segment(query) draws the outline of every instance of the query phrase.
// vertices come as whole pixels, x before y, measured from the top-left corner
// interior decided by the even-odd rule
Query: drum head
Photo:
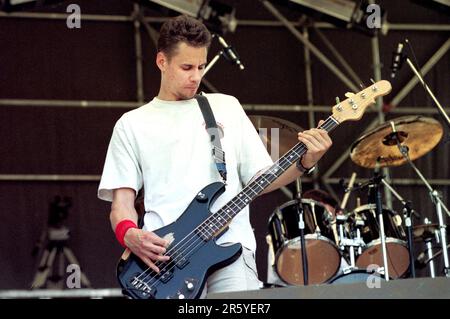
[[[383,220],[386,242],[387,264],[389,276],[395,279],[403,276],[408,270],[410,262],[409,257],[409,253],[403,228],[400,216],[393,211],[383,207]],[[366,245],[363,247],[361,255],[357,257],[356,266],[361,269],[365,269],[371,265],[377,265],[381,268],[384,264],[383,259],[383,251],[380,236],[379,220],[376,211],[376,205],[372,204],[368,204],[359,207],[352,213],[363,220],[364,224],[361,230],[361,235]]]
[[[326,282],[336,274],[339,269],[341,260],[341,255],[336,245],[325,237],[314,235],[306,235],[305,238],[308,272],[308,284],[320,284]],[[300,238],[298,237],[287,242],[277,253],[276,266],[276,271],[281,279],[288,284],[295,285],[304,285],[302,257],[300,246]]]
[[[406,243],[393,238],[386,238],[388,269],[389,277],[395,279],[403,276],[407,271],[410,265],[409,252]],[[356,259],[356,266],[359,268],[365,269],[371,265],[377,265],[381,267],[384,266],[381,240],[378,239],[373,241],[364,249],[362,254]]]

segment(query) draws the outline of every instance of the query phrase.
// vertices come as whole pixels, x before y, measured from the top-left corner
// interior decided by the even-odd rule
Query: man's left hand
[[[328,134],[328,132],[322,129],[316,128],[311,129],[307,130],[298,133],[298,140],[306,145],[307,149],[306,153],[302,159],[302,165],[306,168],[310,168],[314,166],[332,145],[332,141]],[[319,127],[323,124],[324,120],[320,120],[318,126]]]

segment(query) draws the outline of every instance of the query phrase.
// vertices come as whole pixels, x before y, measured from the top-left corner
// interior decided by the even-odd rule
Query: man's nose
[[[198,69],[192,72],[191,77],[190,76],[191,81],[198,83],[199,83],[203,75],[203,70],[198,70]]]

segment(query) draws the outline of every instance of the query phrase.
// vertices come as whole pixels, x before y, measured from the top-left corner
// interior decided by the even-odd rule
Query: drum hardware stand
[[[412,209],[410,201],[406,201],[394,190],[392,186],[387,183],[383,177],[381,181],[390,191],[403,205],[403,214],[407,231],[407,235],[408,245],[410,260],[410,269],[412,278],[416,278],[415,267],[414,252],[413,243],[412,224],[411,215],[413,214],[417,217],[421,217],[418,213]]]
[[[433,203],[436,207],[436,211],[438,218],[439,227],[442,247],[442,251],[444,262],[444,273],[446,277],[450,278],[450,268],[448,252],[447,248],[446,231],[446,226],[443,219],[442,208],[450,217],[450,212],[443,202],[441,195],[435,190],[431,186],[415,165],[411,160],[409,156],[409,151],[408,147],[401,145],[400,137],[396,130],[395,125],[393,121],[390,122],[392,129],[391,138],[395,140],[400,151],[403,156],[416,173],[423,182],[428,189],[431,199]]]
[[[383,216],[383,210],[380,189],[380,184],[383,177],[378,171],[378,169],[374,169],[374,177],[369,185],[369,202],[375,203],[377,216],[378,216],[379,228],[379,234],[381,241],[382,246],[383,264],[383,270],[386,281],[389,281],[389,273],[387,257],[387,250],[385,234]]]
[[[429,262],[430,276],[431,278],[435,278],[435,271],[433,255],[433,251],[432,246],[431,239],[427,238],[429,239],[426,239],[426,244],[428,259],[430,260]]]
[[[425,259],[425,253],[423,252],[417,257],[417,261],[419,265],[424,266],[428,263],[431,278],[435,278],[435,269],[434,265],[433,248],[432,242],[431,238],[427,237],[424,241],[426,246],[427,260],[423,260]],[[439,245],[440,241],[439,238],[439,234],[436,232],[434,233],[436,241]],[[431,224],[431,222],[427,218],[424,219],[424,225]]]
[[[67,217],[68,213],[68,208],[72,206],[70,197],[63,200],[57,195],[54,200],[50,205],[47,231],[43,232],[39,241],[33,250],[32,255],[39,255],[39,250],[47,239],[46,246],[41,255],[41,259],[31,285],[31,289],[48,288],[59,289],[63,289],[65,257],[70,264],[81,266],[71,249],[67,247],[67,243],[70,238],[70,232],[63,222]],[[86,287],[92,287],[84,272],[80,272],[80,281]],[[54,271],[55,261],[58,261],[57,267],[57,272]]]
[[[297,212],[299,219],[298,225],[300,232],[300,240],[301,258],[300,263],[301,261],[303,272],[303,282],[306,287],[308,284],[308,263],[306,249],[304,230],[305,229],[304,216],[303,208],[301,205],[301,183],[299,178],[297,178],[296,183],[297,192],[296,196],[297,206]]]
[[[433,263],[433,270],[434,268],[434,264],[433,260],[437,257],[442,254],[443,250],[441,250],[434,254],[430,256],[430,253],[433,251],[431,250],[430,250],[427,252],[430,257],[429,256],[427,260],[425,260],[424,264],[429,264]],[[450,244],[448,244],[447,247],[447,249],[450,248]]]
[[[365,244],[360,235],[359,229],[357,229],[357,239],[346,238],[344,231],[344,225],[348,218],[344,215],[340,214],[335,217],[339,226],[339,236],[341,239],[339,242],[339,246],[340,250],[344,251],[345,247],[349,247],[350,266],[343,270],[344,273],[348,273],[352,270],[357,268],[355,260],[355,247],[358,247],[358,253],[360,253],[361,249]]]
[[[340,250],[345,251],[345,247],[349,247],[350,262],[350,266],[343,270],[345,274],[356,268],[354,247],[358,247],[358,253],[361,254],[361,246],[365,245],[360,236],[359,228],[357,228],[357,239],[351,239],[345,237],[344,229],[344,225],[348,218],[347,216],[343,214],[355,181],[357,173],[353,172],[350,178],[348,186],[344,190],[345,193],[341,204],[336,212],[336,222],[339,226],[339,246]]]

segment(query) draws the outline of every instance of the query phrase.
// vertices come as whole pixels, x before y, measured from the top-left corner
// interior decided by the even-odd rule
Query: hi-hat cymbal
[[[248,116],[256,129],[257,129],[262,140],[273,160],[277,160],[281,156],[288,152],[292,147],[298,143],[298,132],[305,130],[296,124],[286,120],[274,117],[256,115]],[[276,149],[278,145],[278,154]],[[278,130],[271,130],[276,129]]]
[[[406,146],[409,151],[409,156],[412,161],[431,151],[436,146],[443,136],[443,129],[440,123],[436,119],[420,116],[405,116],[388,121],[366,133],[355,141],[351,148],[351,158],[357,165],[368,168],[375,168],[378,161],[380,167],[391,166],[398,166],[407,162],[400,152],[396,143],[395,135],[400,141],[401,145]],[[396,133],[393,133],[391,122],[394,124]]]

